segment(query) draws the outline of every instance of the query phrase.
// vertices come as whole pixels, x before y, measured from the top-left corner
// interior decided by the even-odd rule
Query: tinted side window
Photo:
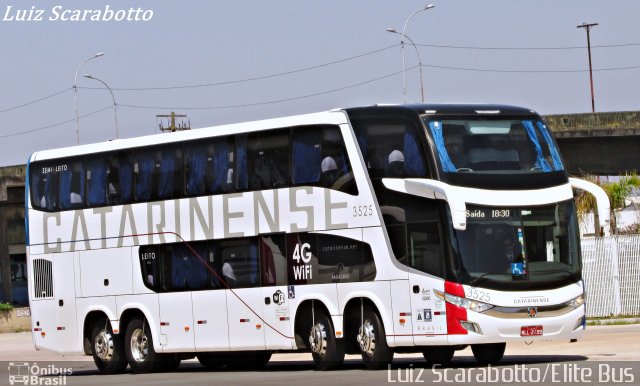
[[[129,152],[125,151],[121,151],[114,154],[108,155],[107,188],[107,195],[109,203],[115,205],[127,204],[132,202],[133,194],[133,164]]]
[[[374,119],[353,119],[352,122],[360,148],[372,178],[389,177],[401,178],[408,177],[427,177],[427,169],[422,146],[419,137],[420,127],[411,120],[399,118],[390,119],[384,118]]]
[[[294,186],[308,185],[317,186],[338,190],[351,194],[357,194],[357,187],[354,181],[350,163],[345,148],[343,139],[338,126],[305,126],[292,129],[292,182]]]
[[[439,227],[440,216],[439,209],[439,203],[435,200],[430,200],[388,190],[378,181],[372,182],[380,203],[381,210],[394,255],[399,262],[424,272],[440,277],[444,277],[444,250]]]
[[[184,149],[185,196],[194,196],[208,194],[213,194],[233,191],[233,180],[234,176],[233,171],[233,138],[220,138],[205,142],[196,142],[192,144],[187,144]]]
[[[87,161],[87,197],[86,202],[88,207],[97,206],[102,206],[108,204],[108,196],[109,188],[108,184],[109,170],[109,162],[105,156],[101,154],[90,158]]]
[[[82,208],[84,206],[85,186],[85,176],[83,163],[79,160],[75,160],[67,163],[67,168],[60,173],[60,179],[59,206],[62,210]]]
[[[138,151],[135,155],[134,171],[135,175],[135,200],[141,202],[162,199],[179,198],[181,192],[182,170],[181,151],[170,145],[162,148],[153,148]]]
[[[35,208],[47,211],[53,211],[58,210],[59,182],[60,168],[68,166],[51,166],[45,163],[34,163],[30,168],[30,188],[32,204]]]
[[[249,189],[253,190],[272,189],[285,187],[289,185],[289,129],[280,129],[248,134],[247,152],[249,179]]]
[[[262,278],[262,286],[287,285],[287,258],[285,237],[283,233],[279,235],[272,235],[260,236],[258,239],[259,244]]]
[[[232,240],[222,240],[215,242],[215,254],[218,258],[219,269],[225,282],[232,288],[241,287],[255,287],[260,285],[260,268],[258,258],[258,250],[255,237],[246,239]]]

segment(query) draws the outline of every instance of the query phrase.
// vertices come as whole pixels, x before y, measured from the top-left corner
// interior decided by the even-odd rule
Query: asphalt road
[[[443,369],[428,368],[420,355],[397,355],[389,369],[377,371],[365,371],[357,356],[349,356],[340,370],[328,372],[315,371],[309,354],[275,354],[270,363],[261,370],[249,371],[237,371],[227,370],[207,371],[194,360],[183,362],[178,370],[168,373],[142,374],[99,375],[89,357],[69,357],[63,358],[53,354],[34,351],[29,333],[0,335],[0,385],[9,384],[9,376],[16,373],[16,364],[27,364],[55,373],[51,375],[44,375],[32,380],[40,384],[95,385],[121,385],[125,384],[148,385],[244,385],[248,384],[275,385],[364,385],[411,383],[444,384],[547,384],[568,383],[573,385],[604,384],[640,384],[640,325],[598,326],[588,328],[584,338],[577,343],[559,342],[539,342],[531,344],[508,344],[505,357],[499,366],[479,367],[468,349],[457,352],[452,364]],[[60,370],[68,369],[71,373],[65,376],[55,375]]]

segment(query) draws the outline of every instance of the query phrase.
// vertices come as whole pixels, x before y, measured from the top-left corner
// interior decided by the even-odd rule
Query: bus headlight
[[[584,294],[579,296],[567,302],[570,307],[575,309],[581,307],[585,302]]]
[[[438,291],[434,291],[437,297],[444,300],[449,303],[459,307],[467,309],[471,311],[481,313],[495,307],[490,304],[456,296],[451,294],[445,293]]]

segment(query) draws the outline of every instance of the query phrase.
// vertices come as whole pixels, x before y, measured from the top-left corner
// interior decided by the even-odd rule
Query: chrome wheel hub
[[[370,357],[374,355],[375,349],[375,343],[376,339],[375,332],[373,325],[370,320],[366,319],[360,327],[357,337],[357,341],[359,345],[361,352],[364,353]]]
[[[327,348],[327,344],[326,329],[324,325],[320,323],[316,323],[311,329],[309,339],[311,349],[312,353],[318,354],[323,357],[326,353]]]
[[[132,357],[137,362],[143,362],[147,359],[148,351],[148,339],[145,332],[141,329],[136,329],[131,336],[131,340],[130,344]]]
[[[94,345],[94,351],[97,357],[106,362],[110,361],[113,355],[114,350],[113,337],[108,331],[102,330],[96,337]]]

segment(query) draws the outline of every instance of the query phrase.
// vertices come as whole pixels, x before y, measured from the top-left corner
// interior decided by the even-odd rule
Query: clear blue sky
[[[384,30],[389,27],[401,28],[408,16],[427,2],[415,0],[176,1],[8,0],[0,3],[0,123],[0,166],[25,163],[32,151],[75,145],[76,137],[73,80],[78,63],[99,51],[106,55],[86,63],[79,72],[78,112],[83,115],[111,106],[111,97],[99,82],[81,78],[85,72],[102,79],[115,90],[121,138],[158,133],[156,114],[187,113],[193,128],[376,103],[403,103],[400,38]],[[503,103],[527,106],[543,114],[590,112],[591,108],[585,31],[575,27],[583,22],[599,22],[591,33],[592,53],[597,111],[640,110],[640,0],[543,0],[531,1],[495,0],[431,0],[435,8],[415,15],[405,31],[419,46],[424,68],[426,102],[449,103]],[[154,11],[151,21],[64,22],[47,20],[54,8],[103,10],[108,3],[112,9],[140,8]],[[104,141],[115,137],[113,110],[108,109],[80,120],[81,143]],[[157,90],[122,90],[128,88],[185,86],[243,80],[309,68],[375,51],[381,51],[326,66],[263,79],[211,86]],[[9,19],[17,9],[44,9],[43,21],[20,22],[4,19],[9,5]],[[419,102],[418,70],[407,71],[408,101]],[[407,67],[418,64],[413,47],[406,46]],[[57,93],[61,94],[18,108],[12,108]],[[70,122],[44,129],[38,129],[66,121]],[[161,107],[136,108],[124,105]],[[264,104],[299,97],[291,101]]]

